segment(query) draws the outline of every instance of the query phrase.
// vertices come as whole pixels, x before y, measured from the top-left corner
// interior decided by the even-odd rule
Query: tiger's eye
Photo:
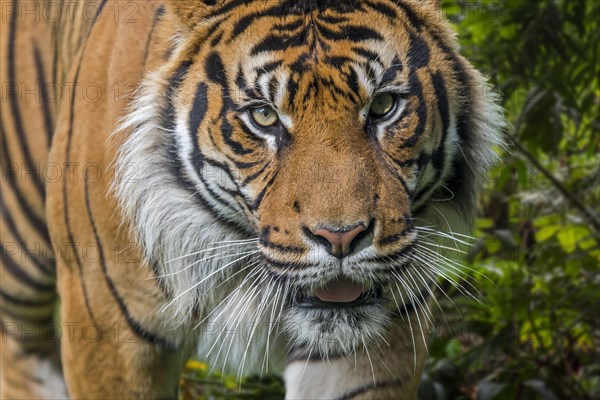
[[[279,119],[277,114],[273,108],[269,106],[263,106],[252,109],[250,113],[253,120],[258,126],[265,127],[269,127],[273,126],[277,123]]]
[[[371,103],[369,111],[371,115],[377,118],[382,117],[391,112],[394,107],[395,102],[395,98],[392,94],[388,93],[383,93],[376,96]]]

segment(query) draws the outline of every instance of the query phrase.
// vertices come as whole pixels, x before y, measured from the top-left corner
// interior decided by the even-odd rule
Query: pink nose
[[[362,224],[360,224],[352,228],[345,230],[340,230],[332,231],[324,228],[318,229],[312,232],[316,237],[320,237],[326,240],[330,244],[328,251],[333,255],[340,258],[350,254],[350,246],[359,233],[364,231],[368,228]]]

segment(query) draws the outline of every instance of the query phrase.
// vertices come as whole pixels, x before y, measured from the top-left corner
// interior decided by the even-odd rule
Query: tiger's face
[[[327,351],[351,351],[359,342],[382,335],[398,307],[415,306],[430,284],[404,272],[416,269],[414,251],[419,244],[418,225],[430,222],[432,201],[441,200],[442,218],[469,220],[460,212],[472,206],[478,173],[490,162],[492,139],[477,129],[469,89],[473,81],[484,82],[456,52],[450,29],[431,8],[397,1],[320,3],[311,1],[253,2],[216,5],[182,35],[175,56],[166,72],[160,125],[177,136],[169,151],[179,180],[200,198],[203,208],[247,235],[258,237],[256,253],[261,275],[276,283],[283,302],[282,317],[293,340]],[[194,21],[194,13],[183,5],[175,12]],[[498,117],[490,110],[490,121]]]
[[[445,179],[457,142],[454,125],[459,101],[458,84],[447,51],[431,34],[412,25],[401,9],[390,2],[387,15],[379,8],[357,3],[326,7],[299,5],[288,7],[259,5],[256,16],[224,21],[208,40],[221,36],[217,45],[204,47],[198,57],[207,61],[189,70],[202,81],[196,90],[197,107],[191,106],[192,133],[204,157],[226,165],[233,173],[230,188],[220,188],[225,182],[215,182],[214,198],[209,191],[206,198],[220,211],[219,196],[230,199],[222,212],[233,220],[250,226],[259,236],[259,248],[264,268],[275,277],[292,285],[287,312],[290,320],[310,329],[324,325],[315,335],[326,333],[325,319],[334,335],[354,329],[360,337],[362,327],[381,324],[385,319],[393,273],[407,268],[416,238],[412,211]]]

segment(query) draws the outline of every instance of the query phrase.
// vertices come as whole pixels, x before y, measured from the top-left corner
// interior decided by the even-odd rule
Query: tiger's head
[[[124,166],[116,187],[121,204],[150,260],[158,265],[174,298],[170,303],[179,321],[190,321],[193,309],[206,316],[217,307],[232,307],[234,301],[256,302],[256,318],[278,314],[291,340],[326,353],[355,351],[355,345],[381,336],[399,308],[415,305],[426,295],[437,270],[426,264],[435,250],[428,246],[450,232],[466,232],[473,216],[475,198],[485,172],[494,158],[493,146],[498,143],[503,118],[482,77],[458,54],[453,34],[435,6],[414,0],[336,1],[302,1],[200,2],[172,2],[166,14],[178,23],[173,48],[165,65],[148,75],[133,111],[123,126],[132,131],[121,150],[117,165],[137,164],[138,179],[126,179]],[[224,258],[217,256],[237,243],[236,252]],[[244,285],[247,296],[230,295]]]

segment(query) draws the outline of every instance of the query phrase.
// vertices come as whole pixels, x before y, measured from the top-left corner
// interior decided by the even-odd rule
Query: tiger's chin
[[[294,346],[301,346],[312,356],[328,357],[340,355],[348,356],[382,339],[389,325],[391,312],[385,307],[386,301],[381,287],[374,287],[363,290],[356,298],[349,296],[343,301],[332,301],[321,293],[321,297],[308,290],[298,290],[290,300],[290,305],[284,319],[284,325],[289,336],[292,340]]]

